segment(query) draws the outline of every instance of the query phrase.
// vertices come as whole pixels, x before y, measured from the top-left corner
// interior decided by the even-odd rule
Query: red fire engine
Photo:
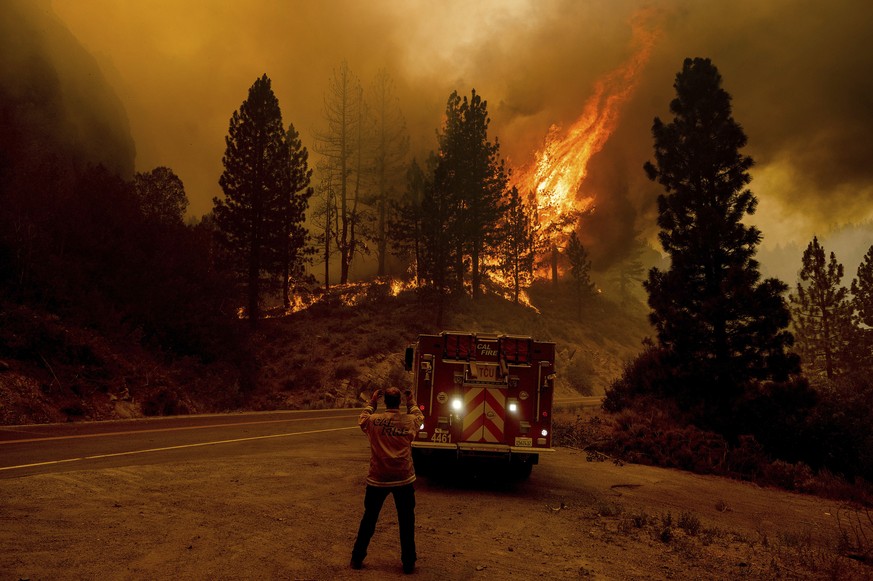
[[[527,477],[541,452],[551,452],[552,407],[555,372],[555,343],[536,341],[526,336],[461,332],[443,332],[438,335],[423,335],[406,351],[406,369],[414,372],[413,389],[425,417],[423,426],[412,446],[417,469],[424,472],[442,459],[504,462],[518,477]]]

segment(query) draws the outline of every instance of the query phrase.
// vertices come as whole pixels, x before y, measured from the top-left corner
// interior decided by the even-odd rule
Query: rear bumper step
[[[554,448],[521,447],[496,444],[460,443],[444,443],[422,442],[414,441],[412,444],[413,448],[433,450],[442,450],[448,452],[457,452],[460,454],[479,454],[483,455],[488,454],[494,455],[515,454],[534,454],[554,452]]]

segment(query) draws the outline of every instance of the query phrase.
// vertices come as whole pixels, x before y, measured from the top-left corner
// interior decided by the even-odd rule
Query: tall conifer
[[[224,199],[214,198],[214,212],[215,222],[246,288],[248,317],[254,327],[259,317],[262,276],[272,270],[276,261],[277,249],[281,247],[283,195],[288,187],[289,150],[285,140],[286,136],[278,100],[272,91],[270,79],[265,74],[252,85],[247,98],[232,116],[226,141],[226,149],[223,159],[224,171],[218,181],[224,193]]]
[[[833,378],[840,366],[840,361],[846,353],[852,333],[851,308],[848,298],[848,291],[841,283],[844,273],[843,266],[832,251],[827,259],[825,251],[815,236],[803,253],[802,266],[795,294],[790,295],[796,337],[805,365],[812,369],[823,369],[828,379]]]
[[[669,270],[652,269],[645,283],[652,311],[650,316],[661,347],[670,354],[676,370],[691,381],[683,381],[693,400],[706,403],[709,410],[717,412],[739,396],[749,380],[784,379],[798,368],[797,359],[785,352],[794,339],[786,329],[791,316],[782,295],[788,286],[776,279],[760,280],[759,265],[753,258],[761,238],[759,230],[743,221],[755,212],[757,200],[748,188],[753,159],[740,153],[748,138],[732,116],[730,95],[722,89],[722,77],[709,59],[686,59],[674,85],[677,97],[669,105],[674,120],[666,124],[656,117],[653,127],[655,161],[644,164],[648,176],[666,190],[658,199],[659,240],[672,261]]]

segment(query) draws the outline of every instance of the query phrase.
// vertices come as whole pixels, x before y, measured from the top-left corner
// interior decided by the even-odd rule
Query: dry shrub
[[[338,364],[334,371],[334,378],[338,380],[351,379],[359,376],[360,370],[357,364],[352,362],[343,362]]]
[[[583,395],[593,395],[593,386],[592,379],[596,374],[596,370],[591,359],[589,354],[581,352],[577,352],[562,372],[562,376],[572,389]]]

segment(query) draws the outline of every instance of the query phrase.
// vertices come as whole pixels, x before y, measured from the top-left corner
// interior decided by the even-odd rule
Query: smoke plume
[[[668,121],[673,81],[685,57],[710,57],[723,76],[725,89],[733,96],[734,115],[750,137],[746,152],[756,160],[751,187],[760,200],[759,213],[750,219],[763,231],[765,245],[778,241],[805,244],[815,232],[822,235],[832,227],[873,218],[873,53],[868,36],[873,27],[873,4],[860,0],[790,0],[715,2],[692,0],[631,0],[427,1],[423,0],[232,2],[151,0],[147,2],[54,0],[51,7],[94,56],[124,102],[137,146],[137,170],[168,165],[184,180],[194,215],[208,212],[215,195],[229,117],[239,106],[253,80],[265,72],[271,77],[287,123],[293,122],[311,151],[313,133],[322,126],[322,98],[332,71],[345,59],[367,88],[380,67],[393,75],[418,157],[432,149],[448,95],[454,90],[466,95],[473,88],[488,101],[493,131],[510,166],[520,168],[532,162],[552,125],[571,126],[598,85],[633,54],[633,26],[644,14],[657,28],[653,47],[603,149],[592,157],[581,195],[595,197],[596,211],[583,235],[607,264],[637,231],[652,239],[658,187],[646,179],[641,167],[652,155],[651,123],[656,116]]]

